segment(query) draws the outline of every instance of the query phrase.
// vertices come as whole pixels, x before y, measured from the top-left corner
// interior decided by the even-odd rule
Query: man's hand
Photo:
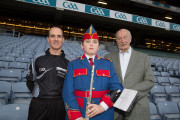
[[[76,120],[86,120],[82,117],[81,117]]]
[[[100,105],[95,104],[92,104],[88,105],[86,109],[88,109],[87,113],[86,113],[89,118],[93,117],[99,114],[100,114],[105,111],[103,107]]]

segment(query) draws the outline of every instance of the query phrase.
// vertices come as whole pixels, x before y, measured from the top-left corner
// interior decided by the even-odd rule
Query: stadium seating
[[[0,61],[11,62],[12,62],[16,59],[13,57],[5,56],[1,56],[0,59]]]
[[[20,56],[18,53],[7,53],[7,56],[16,58]]]
[[[27,63],[31,62],[30,61],[30,59],[25,57],[19,57],[15,59],[16,62]]]
[[[6,70],[1,70],[0,73],[0,81],[4,81],[17,82],[21,81],[21,71],[16,69],[9,69],[11,70],[8,69]]]
[[[6,53],[1,51],[3,50],[1,48],[0,50],[0,58],[2,56],[6,56]]]
[[[0,70],[3,69],[7,69],[8,68],[8,64],[10,63],[4,61],[0,61]]]
[[[173,120],[171,119],[175,120],[173,119],[178,120],[180,119],[180,113],[178,108],[177,103],[166,101],[162,101],[157,103],[157,108],[159,112],[163,119],[164,120],[171,120],[169,119]]]
[[[19,48],[13,48],[12,53],[14,53],[23,54],[23,50],[24,52],[23,48],[17,47]]]
[[[28,116],[28,114],[29,104],[10,104],[6,105],[0,106],[0,119],[3,120],[27,120]]]
[[[12,49],[13,48],[5,48],[3,47],[1,51],[3,51],[5,53],[11,53]]]
[[[31,93],[30,93],[25,84],[26,78],[25,78],[28,71],[28,67],[32,58],[36,55],[45,51],[49,46],[45,37],[29,36],[23,36],[22,39],[13,39],[12,37],[8,37],[7,42],[8,40],[11,44],[6,43],[0,44],[0,48],[1,50],[5,49],[5,52],[0,52],[0,102],[0,107],[8,104],[23,103],[29,103],[32,97]],[[173,118],[174,116],[178,116],[177,111],[173,111],[169,115],[168,111],[162,112],[160,107],[158,107],[158,103],[165,102],[172,102],[178,105],[178,110],[180,110],[179,93],[180,95],[180,80],[178,76],[180,69],[180,63],[178,59],[170,58],[164,56],[162,57],[150,56],[151,64],[154,75],[154,84],[155,84],[151,90],[148,95],[150,102],[149,104],[151,116],[151,120],[163,120]],[[62,47],[65,53],[65,57],[70,61],[79,57],[83,55],[84,53],[80,46],[79,42],[65,40]],[[97,54],[99,57],[103,57],[110,52],[100,48]],[[4,89],[5,85],[1,82],[9,81],[5,83],[10,85]],[[21,65],[17,66],[19,62]],[[9,56],[7,59],[7,55]],[[17,56],[14,55],[17,54]],[[0,119],[1,120],[1,114]],[[12,83],[12,88],[11,86]],[[1,43],[1,39],[0,42]]]
[[[24,53],[26,54],[21,54],[22,59],[23,58],[27,58],[32,59],[34,57],[32,56],[34,55],[30,54]]]
[[[27,87],[25,82],[20,82],[18,83],[12,84],[11,100],[11,104],[20,103],[30,103],[30,101],[32,97],[32,95]]]
[[[11,87],[11,83],[3,81],[0,81],[0,106],[6,104],[8,104],[8,99],[10,96]]]
[[[171,77],[169,79],[171,84],[177,86],[175,85],[180,86],[180,79]]]
[[[170,85],[169,78],[167,77],[157,77],[159,83],[164,86],[166,85]]]
[[[154,84],[159,84],[157,78],[157,76],[154,76]]]
[[[168,95],[168,99],[171,101],[175,102],[179,102],[180,100],[180,95],[179,88],[176,86],[165,86],[165,90]]]
[[[173,68],[169,68],[168,71],[170,75],[170,76],[174,77],[175,76],[175,72]]]
[[[170,77],[170,74],[167,72],[161,72],[161,76],[164,77]]]
[[[161,120],[161,116],[158,114],[157,109],[155,105],[155,104],[150,102],[149,104],[150,110],[151,120]]]
[[[173,85],[169,86],[165,86],[165,90],[167,94],[175,93],[179,93],[179,90],[177,86],[171,86]]]
[[[22,82],[25,82],[26,80],[26,76],[28,72],[28,70],[24,71],[23,71],[22,75],[21,79],[22,77]]]
[[[176,103],[178,104],[179,112],[180,110],[180,102]]]
[[[153,103],[158,103],[160,101],[166,101],[168,98],[167,94],[165,92],[164,86],[158,85],[154,85],[150,92],[151,96],[152,94],[152,99]]]
[[[9,69],[17,69],[22,71],[27,70],[27,63],[15,62],[11,62],[9,65]]]
[[[163,70],[163,69],[162,65],[156,65],[157,69],[158,72],[162,72]]]
[[[161,73],[157,71],[153,71],[153,75],[156,76],[161,76]]]

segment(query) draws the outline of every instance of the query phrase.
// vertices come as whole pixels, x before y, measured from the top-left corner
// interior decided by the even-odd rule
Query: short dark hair
[[[50,28],[48,32],[48,38],[49,36],[50,33],[49,33],[51,29],[57,27],[55,28],[59,28],[62,32],[62,36],[64,37],[63,29],[58,25],[54,25],[50,26]]]

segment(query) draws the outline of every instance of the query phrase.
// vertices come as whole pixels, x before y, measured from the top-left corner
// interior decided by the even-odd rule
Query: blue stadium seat
[[[7,56],[16,58],[20,56],[20,54],[16,53],[7,53]]]
[[[24,71],[23,71],[22,75],[21,79],[22,77],[22,82],[25,82],[26,80],[26,76],[28,72],[28,70]]]
[[[166,72],[167,72],[167,66],[163,66],[163,71]],[[170,74],[169,73],[169,75],[170,75]]]
[[[8,104],[8,99],[10,96],[11,87],[11,83],[3,81],[0,81],[0,106],[6,104]]]
[[[34,55],[34,49],[26,49],[24,52],[24,54],[29,54]]]
[[[5,53],[11,53],[12,49],[13,48],[2,48],[2,51]]]
[[[0,119],[3,120],[27,120],[28,116],[28,114],[29,104],[10,104],[6,105],[0,106]]]
[[[177,104],[173,102],[167,101],[162,101],[157,103],[157,108],[159,112],[160,115],[162,116],[163,120],[179,120],[180,118],[180,114]]]
[[[179,102],[180,100],[180,95],[179,88],[176,86],[165,86],[165,90],[168,95],[168,99],[173,102]]]
[[[27,63],[15,62],[11,62],[9,65],[9,69],[18,69],[22,71],[27,70]]]
[[[180,112],[180,102],[177,103],[179,110]]]
[[[11,99],[11,104],[20,103],[30,103],[31,99],[32,99],[32,95],[26,85],[26,82],[17,82],[19,83],[12,84]]]
[[[165,92],[164,86],[158,85],[154,85],[150,92],[152,96],[152,99],[153,103],[156,103],[160,101],[167,101],[168,97],[166,93]]]
[[[6,81],[13,82],[17,82],[21,81],[21,71],[16,69],[10,69],[12,70],[7,69],[5,70],[1,70],[0,73],[0,81]]]
[[[24,54],[23,53],[23,48],[19,48],[18,46],[18,48],[14,48],[12,51],[12,53]]]
[[[154,77],[154,82],[157,83],[158,83],[157,77],[155,75]]]
[[[155,104],[150,102],[149,104],[150,110],[151,120],[161,120],[161,116],[158,114],[157,109],[155,105]]]
[[[170,75],[170,76],[174,77],[175,75],[175,70],[173,68],[169,68],[168,71]]]
[[[171,84],[177,86],[175,85],[180,86],[180,80],[177,78],[169,77],[169,78]]]
[[[16,62],[27,63],[31,62],[30,61],[30,59],[28,58],[23,57],[19,57],[15,59]]]
[[[152,69],[152,71],[156,71],[155,67],[151,67]]]
[[[0,58],[2,56],[6,56],[6,53],[1,51],[1,48],[0,51]]]
[[[175,93],[179,93],[179,88],[177,86],[173,86],[171,85],[169,86],[165,86],[165,90],[167,94]]]
[[[0,61],[11,62],[12,62],[16,59],[14,57],[2,56],[0,57]]]
[[[161,76],[164,77],[170,77],[170,74],[167,72],[161,72]]]
[[[26,54],[21,54],[21,57],[26,58],[32,59],[33,55],[31,54],[30,54],[24,53]]]
[[[157,77],[158,82],[162,85],[165,86],[166,85],[170,85],[169,78],[167,77]]]
[[[157,65],[156,67],[158,72],[162,72],[163,70],[163,66],[161,65]]]
[[[161,76],[161,73],[156,71],[153,71],[154,76]]]
[[[9,63],[4,61],[0,61],[0,70],[5,69],[9,68],[8,67],[8,65]]]

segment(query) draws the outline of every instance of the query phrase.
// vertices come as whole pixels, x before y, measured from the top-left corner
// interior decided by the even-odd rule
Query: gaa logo
[[[43,72],[47,70],[44,68],[39,68],[39,72]]]
[[[50,5],[49,1],[47,0],[32,0],[33,2],[46,5]]]
[[[147,24],[148,26],[148,23],[146,19],[142,17],[137,17],[136,19],[138,23]]]
[[[155,22],[156,26],[158,26],[164,28],[166,27],[164,22],[158,21]]]
[[[179,31],[180,31],[180,25],[173,25],[173,29]]]
[[[70,8],[68,9],[78,10],[78,8],[76,4],[74,3],[75,4],[68,2],[64,2],[63,5],[64,8]]]
[[[127,20],[127,18],[125,14],[118,12],[116,12],[115,15],[116,18],[118,18],[122,19]]]
[[[105,15],[102,9],[100,9],[96,7],[91,7],[90,11],[92,11],[90,12],[95,14],[104,16]]]

